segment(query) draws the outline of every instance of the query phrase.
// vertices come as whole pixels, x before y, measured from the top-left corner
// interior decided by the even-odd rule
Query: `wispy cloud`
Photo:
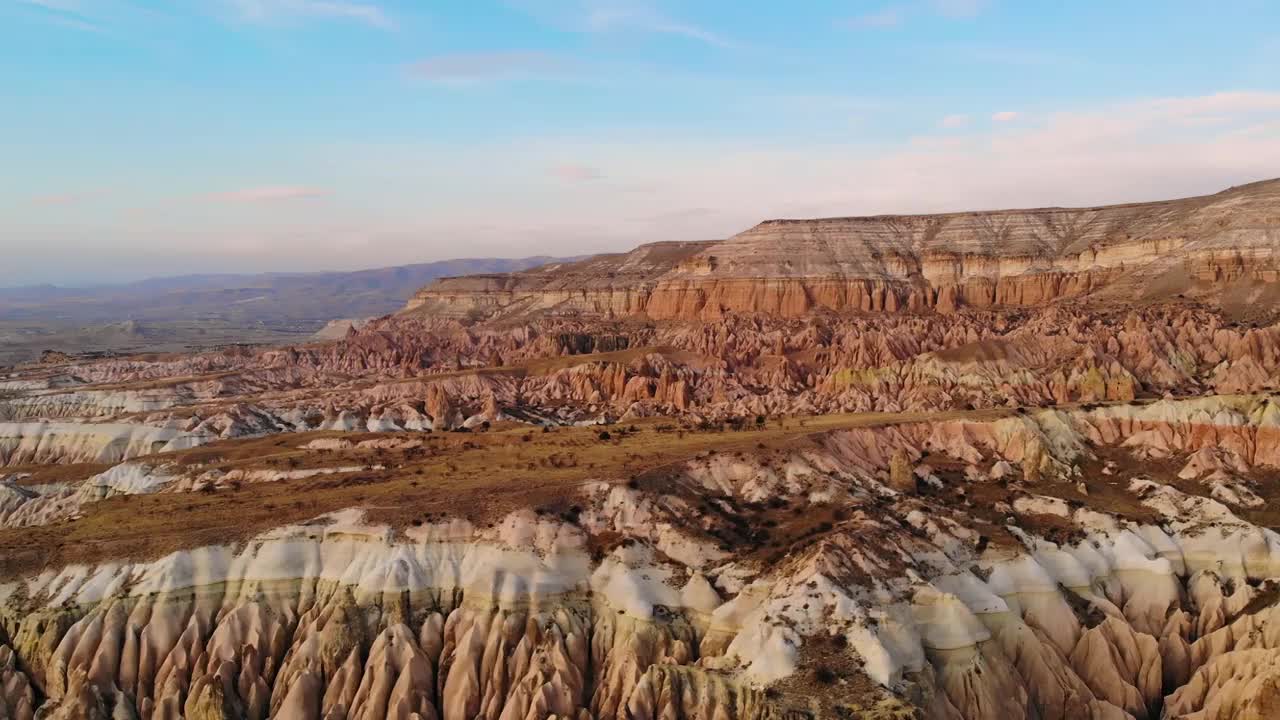
[[[632,30],[680,36],[719,47],[728,47],[732,44],[720,35],[693,24],[671,18],[650,4],[631,0],[623,2],[613,1],[603,2],[597,1],[587,2],[585,23],[590,32],[608,32]]]
[[[842,20],[837,23],[843,27],[855,28],[888,28],[900,26],[904,19],[904,12],[901,7],[891,6],[878,11]]]
[[[433,56],[412,64],[408,68],[408,72],[415,77],[441,84],[466,85],[487,81],[561,73],[567,71],[571,64],[565,59],[552,54],[538,51],[502,51],[498,52],[455,53]]]
[[[40,207],[47,207],[72,205],[80,202],[89,197],[91,195],[84,193],[54,193],[34,196],[30,198],[30,204]]]
[[[964,133],[934,128],[917,142],[868,145],[857,141],[766,143],[732,134],[622,133],[596,136],[589,130],[523,143],[496,138],[479,145],[440,141],[389,141],[335,150],[329,161],[354,183],[371,173],[385,182],[390,168],[405,173],[402,185],[424,189],[385,206],[301,200],[270,205],[222,205],[242,212],[212,213],[203,225],[178,212],[148,212],[102,231],[131,242],[95,244],[75,253],[75,240],[59,240],[47,212],[41,220],[48,232],[15,251],[29,253],[0,265],[0,277],[23,278],[14,268],[43,273],[89,257],[105,268],[125,257],[132,263],[154,262],[155,248],[210,248],[205,255],[175,251],[182,264],[215,261],[294,269],[410,262],[457,255],[461,242],[470,254],[509,255],[514,243],[533,243],[562,255],[623,249],[654,238],[705,239],[729,236],[766,217],[809,217],[1005,207],[1081,206],[1172,197],[1216,191],[1234,184],[1275,175],[1280,163],[1280,92],[1226,92],[1209,95],[1050,107],[1038,102],[1014,123],[991,123],[990,112],[971,112],[971,124]],[[553,181],[550,170],[569,162],[604,169],[605,179],[581,184]],[[240,199],[299,194],[242,190],[231,195]],[[1195,118],[1223,118],[1211,124],[1199,124]],[[240,215],[263,215],[258,225]],[[116,255],[94,255],[101,246]],[[175,245],[174,237],[193,238]]]
[[[722,35],[699,25],[676,17],[666,12],[655,3],[648,0],[571,0],[565,3],[558,0],[508,0],[509,4],[571,31],[590,33],[648,33],[674,36],[721,48],[735,47],[735,43]]]
[[[990,4],[989,0],[931,0],[931,5],[934,11],[943,16],[954,18],[970,18],[981,14]]]
[[[1002,112],[997,112],[992,115],[992,120],[996,122],[1010,122],[1019,118],[1020,113],[1013,111],[1000,111]]]
[[[224,192],[213,193],[207,196],[212,200],[224,202],[252,204],[257,203],[270,203],[299,200],[316,199],[328,196],[330,192],[325,189],[307,186],[280,185],[278,186],[259,186],[243,188]]]
[[[965,114],[951,114],[942,118],[939,124],[940,128],[953,129],[964,127],[968,125],[970,121],[970,117]]]
[[[597,168],[585,165],[568,163],[556,166],[550,169],[551,175],[565,181],[574,182],[586,182],[598,180],[604,177],[602,172]]]
[[[80,12],[80,4],[75,0],[17,0],[19,5],[25,5],[37,7],[52,11],[61,12]]]
[[[396,23],[379,5],[355,0],[229,0],[241,19],[251,22],[274,22],[292,19],[318,19],[341,20],[357,22],[373,27],[390,30],[396,28]]]
[[[990,3],[986,0],[922,0],[918,3],[887,6],[877,11],[837,21],[838,26],[854,29],[882,29],[902,26],[910,17],[935,15],[951,19],[965,19],[975,17],[983,12]]]
[[[104,28],[85,14],[79,0],[16,0],[18,5],[27,7],[41,14],[47,22],[58,25],[78,30],[93,32],[101,32]]]

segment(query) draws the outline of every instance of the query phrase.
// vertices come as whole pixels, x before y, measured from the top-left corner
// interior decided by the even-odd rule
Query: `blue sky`
[[[1280,172],[1280,4],[1258,0],[1135,2],[952,0],[764,2],[701,0],[0,0],[0,251],[0,285],[115,280],[188,272],[354,268],[466,256],[511,256],[620,250],[648,240],[722,238],[767,217],[917,212],[984,207],[1117,202],[1198,193]]]

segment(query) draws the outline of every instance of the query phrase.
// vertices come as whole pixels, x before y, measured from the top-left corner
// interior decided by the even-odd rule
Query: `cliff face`
[[[725,241],[706,243],[658,243],[627,253],[511,274],[442,279],[417,293],[406,310],[454,317],[502,317],[541,313],[660,319],[714,319],[727,313],[758,312],[796,318],[820,309],[842,312],[953,311],[961,307],[1038,306],[1069,297],[1121,302],[1186,295],[1222,303],[1237,302],[1280,278],[1280,181],[1265,181],[1202,197],[1162,202],[1073,209],[1054,208],[926,215],[767,221]]]

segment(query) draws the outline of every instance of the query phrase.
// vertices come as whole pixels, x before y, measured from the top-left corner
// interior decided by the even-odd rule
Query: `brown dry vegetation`
[[[110,468],[111,464],[87,463],[74,463],[70,464],[36,465],[19,465],[4,467],[2,476],[13,478],[16,485],[29,486],[52,483],[78,482],[105,471]]]
[[[525,425],[501,424],[486,432],[377,434],[320,432],[220,442],[153,458],[226,470],[238,468],[284,469],[382,464],[387,469],[319,476],[299,480],[245,484],[212,492],[168,493],[116,497],[91,505],[83,518],[46,526],[0,531],[0,578],[26,574],[45,568],[112,559],[151,559],[179,549],[241,541],[271,528],[352,506],[367,508],[369,520],[403,528],[431,517],[451,516],[486,523],[518,507],[566,507],[575,490],[588,480],[626,481],[709,451],[780,451],[793,449],[809,435],[845,428],[968,417],[976,419],[999,416],[999,410],[930,413],[875,413],[831,415],[771,422],[760,428],[749,423],[743,431],[658,431],[671,420],[659,418],[635,422],[636,432],[611,432],[611,440],[600,440],[601,427],[561,428],[545,433]],[[377,438],[422,439],[424,449],[307,451],[298,448],[321,437],[341,437],[354,441]]]
[[[790,711],[783,717],[805,717],[836,718],[840,720],[910,720],[917,717],[912,704],[871,680],[863,670],[861,659],[848,648],[843,635],[807,640],[799,650],[799,666],[805,669],[770,685],[765,691],[767,697]]]

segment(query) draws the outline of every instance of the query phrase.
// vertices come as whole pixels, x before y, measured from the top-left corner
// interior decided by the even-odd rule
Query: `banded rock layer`
[[[703,243],[657,243],[623,254],[518,273],[441,279],[419,292],[407,305],[408,312],[457,317],[506,317],[540,313],[659,319],[715,319],[731,313],[762,313],[797,318],[821,309],[842,312],[955,311],[958,307],[1039,306],[1064,298],[1094,298],[1121,302],[1186,294],[1241,309],[1263,297],[1273,305],[1280,267],[1280,181],[1272,180],[1234,188],[1215,195],[1172,201],[1074,209],[1054,208],[926,215],[767,221],[726,241]]]

